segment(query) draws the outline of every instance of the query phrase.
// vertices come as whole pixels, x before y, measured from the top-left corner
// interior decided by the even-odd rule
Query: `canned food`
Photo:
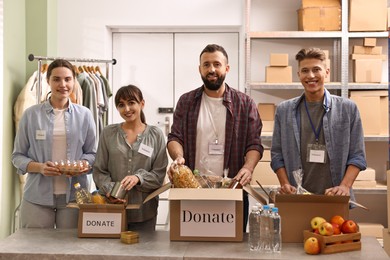
[[[127,190],[122,186],[121,182],[116,182],[113,187],[110,193],[111,196],[118,199],[124,199],[127,193]]]

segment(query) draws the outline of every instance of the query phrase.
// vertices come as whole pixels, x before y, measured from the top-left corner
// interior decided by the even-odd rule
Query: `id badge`
[[[209,151],[209,155],[220,155],[224,154],[224,145],[222,144],[218,144],[220,143],[212,142],[214,143],[209,143],[208,149]]]
[[[36,130],[35,139],[38,140],[46,140],[46,131],[44,130]]]
[[[307,149],[307,159],[306,157],[307,162],[316,163],[326,163],[327,154],[326,153],[326,149],[325,145],[319,144],[308,144]]]
[[[153,148],[146,145],[142,143],[141,143],[138,151],[139,153],[144,155],[148,157],[151,157],[153,152]]]

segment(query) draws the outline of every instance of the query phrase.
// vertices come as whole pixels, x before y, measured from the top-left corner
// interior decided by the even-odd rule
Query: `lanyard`
[[[306,97],[304,97],[304,103],[306,110],[310,123],[312,129],[315,135],[316,142],[318,145],[320,133],[323,125],[323,119],[321,118],[320,126],[319,126],[317,130],[315,128],[313,123],[307,106]],[[326,92],[324,96],[325,100],[325,106],[327,105],[326,94]],[[325,110],[324,113],[322,117],[325,115]]]

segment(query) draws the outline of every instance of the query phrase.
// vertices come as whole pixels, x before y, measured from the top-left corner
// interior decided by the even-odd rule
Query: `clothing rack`
[[[98,63],[102,63],[115,65],[117,61],[116,60],[116,59],[107,60],[101,59],[94,59],[74,58],[53,57],[39,56],[35,56],[31,53],[28,57],[29,61],[39,60],[38,61],[38,72],[42,71],[41,70],[42,64],[42,60],[48,60],[53,61],[57,59],[62,59],[66,60],[70,62],[79,62]],[[41,95],[42,90],[41,83],[42,79],[41,77],[41,73],[37,73],[38,77],[37,81],[38,81],[36,92],[37,97],[37,101],[39,102]],[[108,73],[109,69],[107,65],[106,67],[106,76],[108,79]]]

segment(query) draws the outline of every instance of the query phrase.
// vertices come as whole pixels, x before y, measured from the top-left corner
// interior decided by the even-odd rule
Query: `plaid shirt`
[[[224,169],[229,168],[229,177],[233,178],[244,165],[246,153],[251,150],[257,150],[262,158],[263,148],[260,137],[262,127],[262,123],[258,113],[257,107],[253,100],[249,96],[230,87],[226,83],[226,87],[223,98],[223,104],[227,110],[226,119],[225,140]],[[168,142],[172,141],[176,141],[182,145],[184,153],[184,158],[188,167],[194,170],[195,164],[197,124],[200,109],[203,86],[202,86],[181,96],[176,106],[171,131],[168,136]]]

